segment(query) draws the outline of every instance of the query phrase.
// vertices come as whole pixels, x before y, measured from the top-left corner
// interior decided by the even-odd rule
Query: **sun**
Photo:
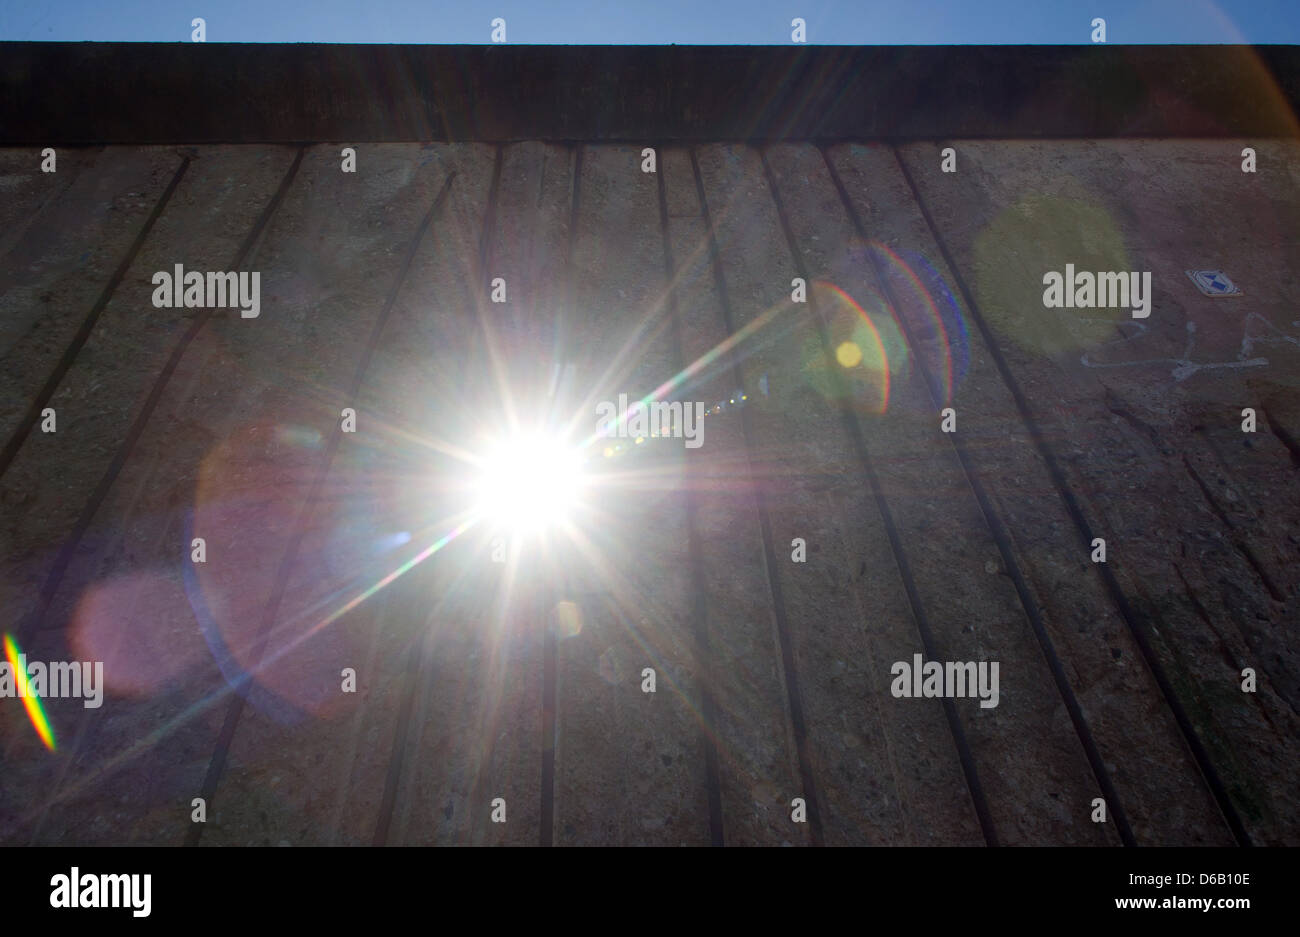
[[[518,533],[536,532],[567,522],[585,481],[581,454],[554,437],[536,433],[510,437],[491,446],[481,463],[481,470],[476,487],[477,499],[475,513],[491,524]]]

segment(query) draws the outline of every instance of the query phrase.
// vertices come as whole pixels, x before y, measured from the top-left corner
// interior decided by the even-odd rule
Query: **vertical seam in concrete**
[[[808,811],[809,831],[814,846],[824,845],[820,808],[808,745],[806,726],[782,588],[780,582],[770,520],[763,491],[760,485],[755,491],[766,569],[772,601],[791,723],[794,736],[802,792]],[[726,330],[729,336],[735,334],[734,321],[713,223],[707,200],[695,147],[689,149],[697,196],[708,237],[710,261]],[[752,422],[749,408],[741,409],[742,430],[750,479],[756,477],[752,460],[754,452]],[[733,358],[732,371],[738,386],[740,376]]]
[[[25,636],[42,627],[44,618],[78,545],[142,434],[170,379],[193,340],[211,319],[215,309],[205,308],[186,331],[173,350],[125,437],[78,519],[71,534],[58,555],[44,585],[36,607],[22,631]],[[275,193],[237,251],[228,269],[237,270],[251,252],[295,177],[305,153],[305,146],[301,146]]]
[[[426,627],[420,637],[418,653],[409,655],[403,678],[403,684],[382,795],[372,842],[376,846],[386,846],[401,779],[405,751],[410,743],[412,714],[418,693],[425,689],[428,679],[430,648],[430,628]],[[436,603],[430,614],[430,621],[437,610]]]
[[[955,279],[962,297],[998,370],[1000,377],[1010,393],[1061,498],[1087,549],[1091,549],[1094,536],[1083,511],[1068,486],[1055,458],[1035,422],[1028,404],[993,336],[920,193],[919,189],[896,145],[891,145],[891,151],[945,263]],[[1104,563],[1092,564],[1099,572],[1120,614],[1138,646],[1174,717],[1207,785],[1239,845],[1251,846],[1251,839],[1192,723],[1177,696],[1145,632],[1110,567]]]
[[[707,592],[703,571],[704,561],[697,525],[697,502],[693,487],[688,483],[684,489],[688,540],[688,551],[692,573],[692,620],[697,658],[696,674],[699,687],[702,728],[700,734],[705,756],[705,773],[711,846],[724,846],[724,841],[718,761],[712,660],[707,613]],[[671,243],[664,166],[656,173],[665,269],[665,289],[671,323],[671,338],[674,357],[674,368],[680,373],[685,366],[677,301],[677,278]],[[664,152],[661,144],[657,151]]]
[[[842,422],[867,479],[887,535],[926,655],[932,659],[939,659],[928,620],[892,515],[858,425],[845,402],[848,398],[840,370],[836,366],[828,327],[813,293],[809,290],[808,299],[827,362],[827,372],[836,386],[835,393]],[[998,838],[971,752],[952,699],[945,696],[942,703],[976,814],[988,845],[998,846]],[[765,152],[760,148],[760,156],[766,181],[796,270],[807,284],[810,278],[799,250]]]
[[[476,277],[476,313],[481,326],[486,329],[483,297],[489,292],[489,279],[490,267],[493,256],[493,245],[496,235],[496,223],[504,158],[504,144],[496,144],[495,149],[493,172],[489,187],[487,210],[480,236],[478,254],[478,269]]]
[[[544,629],[542,760],[541,818],[539,840],[541,846],[552,846],[554,841],[554,803],[557,718],[558,649],[556,632],[549,622]],[[574,146],[571,202],[565,264],[565,306],[561,313],[561,330],[563,326],[563,317],[573,308],[574,290],[574,260],[580,202],[580,192],[583,151],[582,143]],[[567,569],[564,574],[565,592],[569,591],[569,579]],[[555,347],[562,347],[559,341]]]
[[[485,304],[488,286],[488,276],[496,233],[496,221],[501,179],[504,161],[504,144],[496,144],[494,148],[493,169],[489,182],[483,218],[479,233],[478,251],[474,257],[475,268],[471,271],[472,295],[476,329],[487,353],[492,357],[492,334],[486,318],[488,313]],[[477,760],[469,798],[471,806],[482,803],[486,772],[491,768],[493,751],[489,750],[488,757]],[[467,354],[459,361],[460,386],[466,386],[465,368],[470,366],[473,355]],[[488,714],[487,725],[495,727],[495,711]],[[476,833],[473,818],[468,833],[472,843]],[[500,605],[503,619],[506,613],[505,604]]]
[[[0,452],[0,478],[7,472],[27,436],[37,421],[88,339],[100,316],[136,258],[139,250],[152,230],[156,221],[168,204],[192,160],[192,156],[186,155],[121,261],[30,406],[21,422]]]
[[[397,714],[383,792],[372,843],[377,846],[386,845],[401,783],[405,753],[411,741],[413,715],[416,699],[422,694],[428,693],[433,651],[433,623],[442,604],[441,596],[435,601],[426,618],[426,625],[418,641],[418,653],[409,655],[403,677],[403,686]],[[416,244],[422,239],[423,228],[417,237]]]
[[[1121,840],[1125,846],[1135,846],[1136,842],[1118,794],[1106,769],[1086,719],[1065,673],[1063,665],[1043,622],[1041,612],[1028,587],[1014,553],[1006,530],[973,470],[962,437],[956,433],[942,433],[954,450],[970,488],[974,495],[1016,590],[1018,597],[1048,665],[1094,775],[1111,810]],[[915,351],[918,347],[886,271],[875,251],[868,251],[874,271],[894,311],[908,347]],[[824,146],[819,150],[841,202],[856,233],[865,240],[869,237],[861,217],[854,206]],[[929,399],[937,412],[941,408],[935,393],[934,377],[921,355],[914,353],[913,359],[916,363]]]
[[[223,771],[231,745],[247,700],[244,691],[252,688],[254,672],[264,667],[263,657],[306,531],[306,523],[314,511],[319,494],[342,440],[342,427],[339,423],[334,428],[308,493],[295,519],[289,541],[282,558],[251,656],[251,668],[238,679],[201,791],[201,795],[210,806]],[[415,234],[383,307],[373,326],[347,394],[348,399],[355,399],[362,385],[366,371],[424,236],[434,217],[445,202],[456,176],[454,169],[448,175]],[[205,824],[192,824],[185,845],[198,845]]]

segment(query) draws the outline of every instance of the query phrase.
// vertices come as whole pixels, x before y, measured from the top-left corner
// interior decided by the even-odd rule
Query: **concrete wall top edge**
[[[639,141],[665,142],[1053,137],[1169,136],[1186,137],[1295,136],[1300,88],[1300,48],[1292,46],[492,46],[182,43],[0,43],[0,145],[460,140]]]

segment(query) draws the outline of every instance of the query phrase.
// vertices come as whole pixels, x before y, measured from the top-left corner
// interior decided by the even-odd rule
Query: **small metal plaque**
[[[1186,274],[1203,294],[1209,296],[1224,296],[1241,295],[1241,291],[1223,271],[1213,270],[1186,270]]]

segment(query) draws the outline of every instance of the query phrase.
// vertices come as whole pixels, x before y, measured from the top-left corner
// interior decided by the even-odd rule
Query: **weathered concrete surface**
[[[923,146],[907,148],[905,159],[982,308],[1094,529],[1112,547],[1109,557],[1254,841],[1293,843],[1297,803],[1281,778],[1296,758],[1296,583],[1300,581],[1296,537],[1300,513],[1292,452],[1298,361],[1296,228],[1300,156],[1294,143],[1259,144],[1260,174],[1241,173],[1242,141],[1097,143],[963,146],[969,173],[940,177],[934,152]],[[1041,270],[1061,269],[1070,256],[1080,269],[1151,269],[1155,294],[1150,320],[1141,324],[1103,313],[1040,309]],[[1200,295],[1183,270],[1222,268],[1245,290],[1242,297],[1213,299]],[[1273,399],[1275,422],[1253,434],[1241,433],[1242,407],[1264,410]],[[1258,694],[1241,693],[1241,670],[1254,667],[1262,678]],[[1017,537],[1034,542],[1022,523]],[[1101,627],[1102,640],[1118,631]]]
[[[695,500],[694,525],[705,593],[703,609],[718,755],[719,795],[724,843],[741,845],[808,842],[809,830],[788,824],[791,799],[805,795],[800,782],[797,749],[782,681],[782,665],[760,515],[761,463],[748,457],[738,409],[724,414],[710,412],[705,420],[705,444],[687,455],[686,483]],[[713,260],[689,151],[671,148],[663,153],[661,167],[668,216],[667,232],[677,281],[677,307],[684,361],[695,365],[685,385],[687,399],[700,399],[710,406],[758,395],[757,386],[747,386],[727,355],[710,364],[708,356],[729,339],[728,323],[719,299]]]
[[[1081,557],[1078,537],[1043,467],[1030,445],[1010,397],[987,354],[972,355],[962,391],[962,436],[978,476],[996,503],[997,511],[1018,547],[1013,558],[1026,573],[1034,601],[1042,609],[1050,640],[1058,646],[1078,678],[1076,688],[1102,754],[1120,792],[1139,841],[1162,843],[1215,841],[1211,831],[1221,828],[1208,793],[1198,793],[1195,772],[1148,671],[1138,664],[1139,652],[1096,577],[1083,574],[1089,566]],[[953,278],[936,249],[889,147],[836,147],[827,152],[866,228],[894,250],[921,250],[951,283]],[[924,319],[924,305],[915,293],[902,292],[902,312],[916,328]],[[991,576],[1007,576],[1004,559],[991,549],[985,570]],[[924,355],[932,377],[943,353],[931,343]],[[1156,758],[1143,753],[1141,770],[1134,771],[1127,753],[1160,751]],[[1177,770],[1152,770],[1151,764],[1178,766]],[[1137,708],[1149,714],[1148,719],[1131,718]],[[1088,640],[1088,634],[1105,634],[1105,640]],[[907,284],[894,282],[895,291]]]
[[[22,590],[3,595],[11,621],[22,627],[40,607],[49,574],[78,521],[78,515],[112,460],[112,454],[142,410],[151,385],[195,313],[184,309],[153,309],[151,275],[158,270],[171,270],[176,262],[196,269],[225,269],[287,165],[277,149],[244,150],[229,147],[193,164],[173,197],[172,212],[157,225],[100,318],[96,328],[49,401],[63,435],[41,433],[38,425],[27,437],[3,477],[7,543],[5,589],[22,582]],[[34,261],[21,250],[14,258],[15,269],[30,277]],[[60,310],[59,316],[80,326],[88,309]],[[41,484],[55,464],[66,467],[55,484]],[[49,323],[48,331],[69,335],[71,330]],[[44,380],[24,381],[33,395]],[[82,227],[82,235],[93,238],[96,227]],[[172,154],[170,172],[179,165],[180,157]],[[58,353],[44,357],[51,370]],[[33,353],[34,348],[20,346],[15,351]],[[29,347],[36,337],[27,336],[22,344]],[[93,529],[87,547],[97,542]],[[94,302],[84,287],[81,296]],[[87,240],[83,255],[94,246]],[[93,281],[101,280],[91,267]],[[25,401],[15,411],[26,410]]]
[[[174,150],[162,148],[153,151],[113,150],[67,150],[55,173],[31,172],[35,154],[8,151],[12,164],[2,169],[6,185],[0,228],[6,232],[0,249],[7,257],[5,268],[11,280],[0,285],[5,305],[0,311],[0,344],[4,361],[0,431],[5,461],[13,456],[26,402],[37,397],[82,323],[69,315],[47,315],[49,309],[83,308],[91,311],[119,265],[128,258],[130,247],[177,170],[178,160]]]
[[[1299,843],[1296,589],[1300,579],[1300,326],[1297,319],[1300,149],[1294,142],[1226,141],[955,141],[957,173],[941,173],[937,144],[660,147],[656,175],[641,172],[641,145],[359,144],[357,175],[340,173],[338,146],[289,147],[200,147],[53,396],[59,432],[26,434],[3,475],[0,588],[29,660],[105,659],[109,687],[102,709],[48,699],[60,750],[41,749],[17,699],[0,699],[0,839],[7,843],[729,843],[1120,843],[1120,812],[1138,844]],[[10,182],[32,236],[0,253],[0,306],[29,370],[10,373],[4,413],[23,414],[186,154],[174,147],[69,151],[66,182],[40,176],[36,149],[0,151]],[[473,525],[366,599],[357,598],[454,530],[469,504],[467,455],[506,424],[506,398],[524,421],[548,412],[590,435],[597,401],[646,395],[685,370],[667,397],[708,403],[702,448],[675,439],[599,441],[586,452],[599,483],[565,535],[494,562],[492,531]],[[155,399],[149,392],[199,311],[151,306],[153,270],[228,270],[283,181],[288,187],[239,268],[262,271],[261,317],[218,311],[194,334]],[[924,651],[922,624],[938,659],[1000,662],[1000,705],[893,697],[891,665]],[[1153,271],[1152,315],[1042,307],[1043,272],[1080,269]],[[1182,270],[1221,267],[1245,295],[1203,298]],[[257,693],[237,708],[228,680],[265,655]],[[1108,545],[1107,581],[1071,509]],[[1107,825],[1090,820],[1103,782],[1116,793]],[[356,407],[359,427],[332,445],[344,406]],[[793,277],[809,278],[811,304],[791,303]],[[862,363],[832,363],[847,340],[859,343]],[[190,537],[207,538],[207,563],[189,563]],[[1259,173],[1239,171],[1244,145],[1259,150]],[[939,431],[940,407],[956,409],[956,436]],[[207,824],[189,822],[196,796],[209,797]],[[1258,432],[1241,433],[1242,407],[1258,410]],[[1244,667],[1257,670],[1259,692],[1240,692]],[[645,666],[657,669],[657,693],[640,691]],[[809,823],[791,822],[797,797],[809,802]],[[340,691],[346,667],[357,670],[357,694]],[[807,563],[792,562],[793,539],[806,540]],[[499,275],[509,300],[487,297]]]
[[[64,707],[65,757],[53,761],[16,758],[8,775],[28,778],[4,790],[15,797],[12,819],[29,832],[53,823],[52,840],[65,835],[59,812],[44,818],[45,805],[21,794],[25,787],[82,798],[70,824],[85,841],[150,840],[162,830],[183,830],[184,819],[166,810],[157,827],[147,820],[124,838],[121,816],[148,817],[147,809],[110,814],[100,796],[112,758],[148,738],[162,719],[180,712],[204,688],[221,684],[187,605],[179,560],[188,554],[184,517],[194,509],[192,494],[201,460],[221,434],[229,411],[205,408],[211,393],[202,378],[219,388],[231,383],[212,332],[198,338],[172,386],[189,398],[154,410],[139,441],[106,489],[114,457],[147,404],[148,392],[199,310],[153,308],[151,275],[180,263],[192,269],[227,269],[291,163],[292,154],[278,148],[201,150],[174,195],[166,218],[160,219],[50,402],[60,417],[56,434],[30,433],[3,481],[13,508],[4,514],[5,604],[21,641],[41,635],[38,645],[62,650],[56,660],[82,653],[116,669],[119,705],[85,710],[75,700],[50,701]],[[165,747],[156,747],[146,770],[125,758],[136,783],[110,786],[117,797],[156,799],[160,791],[193,791],[211,744],[202,719],[178,724]],[[123,622],[144,622],[127,630]],[[70,313],[79,321],[87,310]],[[102,503],[91,495],[101,488]]]
[[[322,45],[63,43],[0,43],[0,144],[36,146],[113,143],[367,141],[729,141],[909,139],[1019,137],[1294,135],[1294,107],[1300,99],[1300,52],[1295,47],[1074,45],[973,47],[695,46],[646,47]]]
[[[1001,703],[992,709],[964,706],[958,710],[974,755],[974,765],[989,800],[992,823],[999,842],[1098,842],[1109,828],[1080,822],[1072,805],[1084,805],[1094,795],[1070,725],[1055,708],[1028,701],[1052,699],[1055,694],[1038,648],[1025,625],[1013,588],[1005,577],[990,577],[984,565],[996,553],[957,466],[948,456],[948,440],[933,431],[935,407],[925,398],[918,367],[891,375],[887,409],[882,417],[860,407],[855,414],[867,456],[875,468],[911,576],[915,582],[939,660],[1001,660]],[[801,270],[854,296],[869,296],[871,272],[843,211],[834,211],[833,191],[821,154],[811,147],[775,147],[766,154],[793,234],[801,248]],[[826,317],[832,348],[852,338],[860,320],[829,291],[813,289],[811,314]],[[848,445],[831,456],[843,479],[839,493],[851,485],[860,489],[860,505],[867,497]],[[833,427],[824,424],[815,437],[824,447]],[[1024,799],[1034,791],[1038,802],[1029,809]],[[865,575],[888,575],[887,570],[867,570]],[[851,557],[843,557],[838,565],[851,567]],[[815,608],[812,594],[801,605]]]
[[[380,321],[391,293],[407,310],[413,302],[445,332],[450,324],[445,304],[426,304],[434,287],[454,284],[420,279],[440,245],[427,235],[414,243],[424,217],[434,211],[430,225],[461,234],[472,225],[483,182],[483,148],[470,145],[443,146],[436,153],[412,144],[380,147],[368,153],[366,174],[342,174],[333,147],[312,148],[298,187],[292,190],[266,242],[278,292],[301,291],[294,325],[306,330],[306,358],[277,383],[302,385],[316,412],[304,425],[324,441],[334,433],[344,406],[357,410],[358,433],[345,435],[327,467],[310,514],[299,521],[305,530],[275,614],[263,683],[303,714],[289,719],[248,706],[230,744],[230,764],[214,794],[219,821],[204,828],[204,844],[236,843],[250,829],[262,829],[269,843],[371,842],[376,832],[393,745],[397,704],[408,660],[419,655],[431,620],[432,571],[423,566],[378,601],[331,621],[333,615],[386,575],[400,560],[426,544],[431,532],[423,525],[423,480],[418,470],[403,472],[400,458],[412,449],[391,439],[388,395],[395,391],[389,357],[364,359],[374,329],[386,349],[405,332],[405,342],[417,348],[410,316]],[[359,694],[341,694],[344,668],[356,670]],[[254,605],[237,628],[263,627],[261,605]],[[425,261],[404,272],[403,260],[414,245]],[[356,399],[350,399],[350,386],[365,363]],[[459,181],[468,187],[455,202],[448,197]],[[393,549],[395,536],[410,533],[409,544]],[[400,394],[418,393],[419,385],[402,382]],[[340,740],[352,747],[347,761],[340,758]],[[377,474],[392,479],[391,485],[375,485]]]
[[[690,575],[682,500],[675,495],[682,462],[668,440],[646,440],[639,449],[629,438],[619,452],[606,457],[607,440],[596,441],[590,452],[595,483],[607,491],[591,512],[583,512],[579,542],[555,547],[562,580],[554,598],[571,602],[576,621],[556,620],[556,755],[554,843],[567,845],[639,842],[673,844],[707,842],[708,826],[700,774],[699,728],[691,718],[697,686],[690,644]],[[562,412],[593,413],[597,400],[617,400],[620,392],[640,398],[657,386],[673,363],[664,329],[664,281],[656,177],[638,171],[639,151],[632,147],[582,147],[574,234],[571,301],[561,307],[564,364],[573,366],[573,385],[561,392]],[[636,328],[646,329],[633,340],[619,309],[638,309]],[[642,693],[642,670],[656,670],[656,693]],[[590,421],[578,420],[578,432],[585,437],[592,433]],[[617,534],[635,530],[634,541]]]
[[[541,725],[544,611],[525,584],[515,583],[511,602],[503,594],[515,566],[492,561],[493,539],[477,528],[432,557],[438,589],[425,595],[425,605],[437,604],[430,622],[430,664],[420,686],[407,756],[411,766],[399,788],[391,842],[417,845],[454,843],[532,845],[540,838]],[[527,143],[505,149],[483,146],[480,163],[466,167],[467,220],[456,228],[437,226],[433,233],[446,260],[419,277],[429,291],[425,309],[414,303],[407,312],[411,328],[419,328],[430,307],[442,310],[445,327],[430,337],[418,359],[419,372],[392,386],[394,400],[403,400],[394,427],[416,426],[422,438],[439,445],[473,449],[500,430],[496,367],[531,384],[531,368],[541,362],[513,353],[510,324],[535,310],[540,323],[552,319],[551,299],[562,288],[554,274],[562,265],[571,178],[568,151]],[[453,489],[439,493],[439,524],[445,531],[466,508],[464,492]],[[514,304],[489,305],[482,288],[495,276],[503,277]],[[429,453],[442,473],[455,473],[453,453]],[[505,800],[506,823],[491,823],[493,799]],[[486,336],[503,357],[495,364]]]

